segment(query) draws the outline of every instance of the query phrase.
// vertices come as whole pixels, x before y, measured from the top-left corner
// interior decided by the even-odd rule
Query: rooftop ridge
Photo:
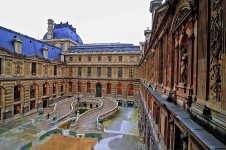
[[[138,48],[141,47],[136,45],[130,44],[104,44],[98,45],[100,44],[96,44],[92,45],[94,44],[90,44],[86,45],[88,44],[82,44],[84,45],[79,45],[73,46],[69,49],[88,49],[103,48]]]
[[[29,38],[33,40],[44,44],[58,49],[63,50],[60,48],[55,46],[44,42],[40,40],[34,38],[30,36],[20,33],[10,29],[0,26],[0,29],[2,29],[9,32],[17,34],[21,36],[24,36],[25,38]]]

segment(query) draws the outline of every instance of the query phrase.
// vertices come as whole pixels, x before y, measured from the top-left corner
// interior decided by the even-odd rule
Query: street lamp
[[[78,111],[77,112],[77,116],[79,116],[79,111],[80,103],[80,99],[81,99],[79,95],[77,97],[77,105]]]

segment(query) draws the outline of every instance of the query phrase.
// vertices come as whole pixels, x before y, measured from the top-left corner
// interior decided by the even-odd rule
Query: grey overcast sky
[[[143,32],[146,28],[151,26],[151,15],[149,12],[149,6],[150,0],[5,0],[1,1],[0,18],[0,26],[7,28],[32,37],[38,39],[42,39],[47,30],[47,19],[53,19],[55,23],[66,22],[73,25],[82,39],[84,43],[101,43],[112,42],[131,43],[138,45],[140,41],[144,41],[144,37]]]

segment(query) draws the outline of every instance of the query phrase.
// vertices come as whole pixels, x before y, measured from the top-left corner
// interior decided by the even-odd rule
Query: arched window
[[[133,84],[129,84],[128,87],[128,96],[133,96],[134,94],[134,88]]]
[[[22,88],[18,85],[14,87],[14,101],[17,102],[15,101],[20,101],[20,96],[21,92],[20,94],[21,89]]]
[[[69,85],[69,92],[72,92],[72,86],[73,84],[70,80]]]
[[[43,86],[43,96],[46,96],[47,94],[47,83],[44,83]]]
[[[87,93],[91,93],[91,83],[89,81],[87,84]]]
[[[122,84],[120,82],[117,86],[117,95],[122,95]]]
[[[82,84],[79,80],[78,85],[78,92],[81,92],[82,89],[81,88]]]
[[[111,84],[109,83],[107,83],[107,94],[111,94]]]
[[[31,84],[30,91],[30,96],[31,100],[33,98],[35,98],[35,84],[33,84],[32,86]]]

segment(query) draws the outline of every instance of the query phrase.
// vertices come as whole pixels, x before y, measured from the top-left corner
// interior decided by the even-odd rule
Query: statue
[[[181,78],[183,83],[187,83],[188,69],[188,58],[187,49],[186,48],[182,48],[182,54],[181,65],[180,63],[181,67],[181,73],[180,71],[181,75]]]

